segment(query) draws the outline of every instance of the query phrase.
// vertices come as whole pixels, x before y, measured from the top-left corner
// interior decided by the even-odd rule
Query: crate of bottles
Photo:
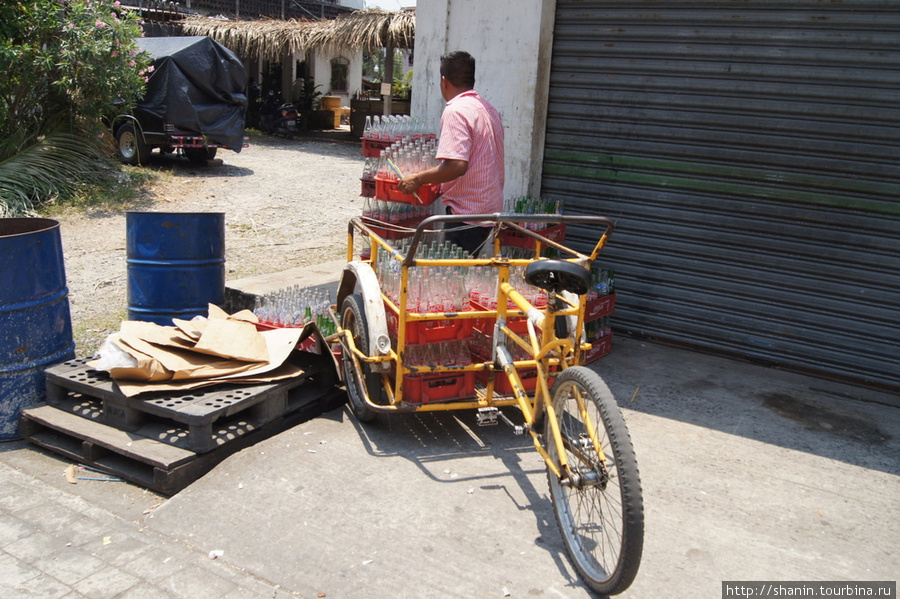
[[[519,314],[515,316],[507,315],[507,326],[513,332],[520,335],[527,335],[527,319],[512,302],[508,302],[508,309],[512,312]],[[496,321],[496,317],[489,317],[485,318],[474,319],[474,328],[479,331],[487,335],[492,335]],[[470,304],[473,311],[486,311],[488,309],[475,300],[470,299]],[[537,332],[541,329],[536,328]]]
[[[519,368],[517,369],[523,388],[526,392],[531,393],[536,390],[538,377],[536,367],[530,368]],[[510,395],[514,394],[513,387],[508,375],[503,371],[499,371],[494,374],[494,392],[504,395]],[[486,385],[491,374],[487,371],[476,371],[476,382],[483,385]],[[485,357],[478,351],[473,351],[473,359],[477,362],[487,362],[493,361]],[[548,376],[548,385],[552,385],[554,378]],[[556,372],[556,366],[552,366],[549,371]]]
[[[363,157],[370,158],[378,158],[381,154],[381,152],[391,146],[395,142],[388,140],[364,139],[362,141],[362,151]]]
[[[472,398],[475,394],[475,373],[471,371],[457,373],[411,374],[404,376],[402,381],[403,397],[406,402],[417,404],[426,404]]]
[[[564,204],[563,200],[552,200],[529,196],[511,197],[504,200],[503,212],[508,215],[539,216],[550,216],[563,214]],[[555,224],[547,223],[523,222],[519,226],[533,231],[559,244],[565,240],[566,228],[562,223]],[[509,229],[503,229],[500,234],[501,245],[528,249],[534,249],[536,240],[521,232]]]
[[[583,363],[586,364],[590,363],[610,353],[612,340],[612,335],[608,335],[592,341],[592,348],[586,352],[583,359]]]
[[[379,157],[381,153],[395,143],[401,140],[435,140],[438,136],[432,131],[430,126],[421,119],[407,115],[366,115],[363,132],[362,143],[363,157]]]
[[[607,295],[594,298],[587,301],[585,308],[585,321],[592,321],[609,315],[614,311],[616,295],[614,293]]]
[[[329,313],[331,302],[330,293],[325,289],[301,287],[297,284],[256,298],[253,312],[259,321],[254,324],[259,331],[280,328],[300,328],[314,322],[322,334],[328,336],[336,332],[336,327]]]
[[[508,229],[502,229],[500,235],[501,245],[529,249],[534,249],[536,244],[536,239],[516,230]],[[561,243],[565,241],[566,233],[566,225],[562,223],[553,225],[538,229],[530,229],[551,241]],[[530,223],[532,224],[543,225],[543,223]]]
[[[437,319],[407,322],[405,344],[410,345],[424,345],[467,340],[473,333],[474,319]],[[399,323],[398,315],[386,303],[385,307],[387,324],[390,333],[395,337]]]
[[[406,194],[399,191],[398,186],[398,180],[375,177],[375,183],[376,187],[375,198],[379,200],[403,203],[417,205],[430,205],[438,198],[439,186],[435,184],[427,184],[423,185],[417,190],[416,194]]]
[[[389,240],[400,239],[411,236],[414,230],[426,217],[419,217],[396,222],[387,223],[382,221],[376,221],[366,222],[366,225],[376,234],[383,239]]]
[[[409,322],[406,326],[406,343],[413,345],[422,345],[453,341],[462,341],[471,336],[473,329],[473,319],[466,319],[448,320],[433,320]]]
[[[376,191],[376,184],[374,178],[370,178],[363,177],[361,180],[361,191],[360,196],[362,197],[371,198],[375,197]]]

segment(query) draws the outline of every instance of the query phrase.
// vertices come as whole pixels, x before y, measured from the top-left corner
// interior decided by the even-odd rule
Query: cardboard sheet
[[[135,397],[141,394],[153,392],[181,392],[221,384],[249,384],[272,383],[290,379],[301,375],[305,372],[301,367],[290,363],[285,363],[265,375],[256,376],[250,375],[244,375],[230,380],[214,379],[186,379],[178,381],[167,381],[151,384],[143,382],[124,380],[116,382],[120,391],[127,397]]]
[[[200,338],[193,347],[194,351],[220,357],[231,358],[248,362],[269,362],[269,356],[265,339],[257,330],[254,324],[248,322],[226,319],[209,319]]]
[[[301,375],[303,370],[287,362],[299,341],[312,333],[314,327],[273,329],[260,332],[255,328],[253,312],[245,311],[232,317],[216,306],[210,304],[209,317],[177,322],[176,326],[166,327],[147,322],[123,321],[120,331],[107,339],[134,360],[118,361],[119,367],[112,367],[108,371],[123,393],[129,397],[148,392],[182,390],[226,382],[267,382]],[[93,360],[89,365],[98,369],[104,360]]]

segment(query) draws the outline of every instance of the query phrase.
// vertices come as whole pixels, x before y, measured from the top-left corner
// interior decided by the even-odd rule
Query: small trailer
[[[138,39],[139,48],[154,57],[147,81],[147,91],[131,112],[118,115],[113,123],[112,131],[116,140],[119,159],[126,164],[144,164],[153,148],[165,153],[179,151],[193,162],[203,163],[215,157],[218,147],[239,152],[246,145],[244,131],[247,102],[247,73],[241,61],[234,53],[207,36],[143,38]]]

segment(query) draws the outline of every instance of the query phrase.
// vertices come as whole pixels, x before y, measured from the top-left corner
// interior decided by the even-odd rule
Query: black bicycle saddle
[[[589,270],[577,264],[563,260],[549,259],[536,261],[528,265],[525,271],[525,280],[530,284],[550,292],[568,291],[577,295],[583,295],[588,291],[591,281],[591,274]]]

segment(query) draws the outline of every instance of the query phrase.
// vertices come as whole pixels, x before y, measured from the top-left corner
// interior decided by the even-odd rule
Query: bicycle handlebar
[[[516,214],[494,213],[493,214],[437,215],[428,217],[419,224],[411,239],[409,248],[404,264],[410,266],[422,237],[429,226],[434,223],[481,222],[487,222],[512,225],[515,229],[526,233],[541,241],[550,245],[556,245],[552,241],[545,238],[537,232],[520,227],[518,223],[548,223],[571,224],[596,224],[604,227],[605,231],[601,237],[610,235],[614,229],[614,223],[607,217],[584,215],[524,215]]]
[[[567,251],[577,254],[576,252],[542,236],[539,232],[523,228],[520,223],[594,224],[604,227],[604,231],[593,251],[597,252],[602,241],[611,234],[614,229],[614,223],[607,217],[584,215],[528,215],[501,213],[492,214],[436,215],[425,218],[417,227],[410,240],[410,244],[403,262],[404,266],[412,266],[415,260],[414,256],[423,236],[428,230],[430,226],[436,223],[453,223],[468,222],[493,223],[497,225],[507,225],[512,229],[523,233],[534,238],[549,247],[561,248]],[[362,231],[372,233],[360,217],[354,217],[350,220],[348,228],[351,234],[355,227],[359,227]]]

